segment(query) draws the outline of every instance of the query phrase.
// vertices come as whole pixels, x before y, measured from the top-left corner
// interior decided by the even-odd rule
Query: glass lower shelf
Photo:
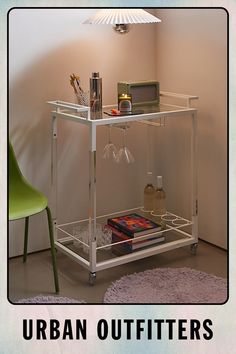
[[[134,253],[160,245],[166,244],[178,240],[185,239],[191,236],[191,228],[192,222],[184,218],[170,212],[168,212],[164,215],[160,216],[145,212],[140,208],[136,208],[101,216],[96,218],[96,228],[92,221],[92,230],[96,229],[96,254],[98,262],[115,257],[117,257]],[[57,226],[58,232],[57,242],[84,259],[89,261],[90,246],[89,243],[89,220],[81,220]],[[112,217],[125,215],[130,213],[136,213],[162,225],[159,231],[140,236],[133,238],[126,236],[123,238],[116,238],[107,224],[107,220]]]

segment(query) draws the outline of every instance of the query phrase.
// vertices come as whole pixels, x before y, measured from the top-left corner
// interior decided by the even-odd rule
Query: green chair
[[[53,232],[52,219],[50,210],[48,206],[48,202],[45,196],[31,186],[25,179],[21,172],[16,159],[12,145],[9,142],[9,155],[8,159],[9,165],[8,169],[9,175],[9,221],[25,218],[24,248],[23,262],[26,262],[27,254],[28,235],[29,217],[42,211],[46,210],[47,213],[49,232],[52,261],[54,277],[55,288],[56,292],[59,292],[59,287],[54,243]]]

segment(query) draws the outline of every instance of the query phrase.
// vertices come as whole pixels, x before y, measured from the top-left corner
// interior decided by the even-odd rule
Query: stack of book
[[[161,229],[161,225],[156,223],[151,220],[136,213],[125,215],[108,219],[107,222],[112,231],[112,252],[117,255],[124,255],[151,245],[164,241],[165,239],[162,233],[160,233]],[[142,237],[141,239],[138,237],[147,235],[147,237]],[[127,241],[120,243],[116,242]]]

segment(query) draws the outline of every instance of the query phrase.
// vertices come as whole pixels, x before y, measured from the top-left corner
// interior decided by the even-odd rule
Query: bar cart
[[[104,115],[99,119],[94,120],[90,119],[90,107],[62,101],[52,101],[48,102],[52,107],[51,117],[52,121],[52,157],[51,164],[53,196],[53,205],[52,209],[53,213],[55,245],[57,249],[64,253],[79,263],[89,271],[89,283],[94,284],[96,277],[96,272],[102,270],[161,253],[189,245],[192,253],[195,253],[198,245],[198,210],[197,185],[197,109],[191,107],[191,102],[199,97],[193,96],[160,91],[160,98],[161,102],[158,106],[152,107],[143,107],[143,112],[139,114],[119,116],[110,116]],[[142,206],[128,210],[123,210],[107,215],[97,215],[96,182],[96,131],[98,126],[113,126],[136,122],[153,126],[161,126],[163,117],[176,118],[187,115],[191,121],[191,217],[189,219],[175,214],[168,210],[164,216],[165,224],[165,228],[155,233],[156,236],[161,235],[167,235],[173,230],[178,237],[170,239],[166,238],[165,242],[142,248],[134,252],[118,256],[110,255],[108,258],[107,253],[105,259],[99,259],[98,255],[100,251],[111,248],[111,244],[98,245],[97,240],[97,224],[106,222],[107,218],[119,215],[124,215],[130,212],[142,213]],[[88,219],[79,220],[64,224],[58,223],[57,216],[57,140],[58,136],[57,127],[57,119],[70,120],[87,126],[89,130],[89,179],[88,183],[89,195],[89,202]],[[71,225],[87,224],[88,229],[88,242],[84,242],[78,235],[71,231]],[[180,106],[171,104],[162,103],[164,98],[173,99],[180,99],[184,104]],[[104,111],[115,107],[115,105],[103,107]],[[76,248],[70,247],[74,243],[80,246]],[[81,245],[85,248],[86,252],[81,252]],[[127,241],[123,240],[115,243],[119,244]],[[138,236],[141,241],[145,236]],[[62,237],[57,236],[59,231]]]

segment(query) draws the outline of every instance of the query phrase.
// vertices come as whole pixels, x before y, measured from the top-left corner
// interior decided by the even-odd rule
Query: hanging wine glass
[[[128,148],[127,147],[126,141],[127,129],[128,128],[127,126],[123,126],[121,129],[123,130],[123,144],[118,153],[117,161],[118,163],[123,162],[125,162],[129,164],[134,162],[134,158],[132,154]]]
[[[111,138],[111,127],[109,124],[108,129],[108,142],[105,146],[103,150],[102,157],[104,159],[108,159],[112,158],[116,161],[117,161],[118,155],[117,149],[115,145],[112,143]]]

